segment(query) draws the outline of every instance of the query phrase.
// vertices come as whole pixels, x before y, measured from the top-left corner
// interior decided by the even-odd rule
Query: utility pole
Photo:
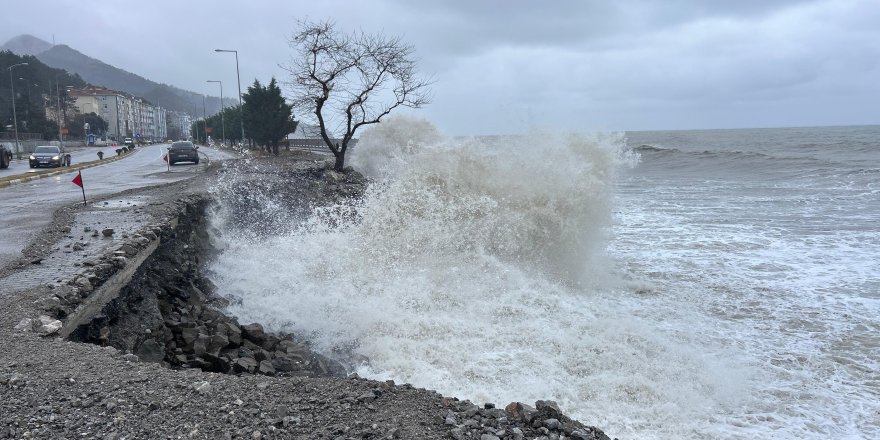
[[[223,100],[223,90],[222,81],[218,80],[207,80],[207,82],[212,83],[219,83],[220,89],[221,114],[221,121],[222,143],[225,148],[225,119],[224,121],[225,106]]]
[[[237,79],[239,100],[240,102],[239,114],[241,125],[241,142],[244,146],[245,134],[243,122],[244,117],[243,108],[240,80],[239,65],[238,58],[238,51],[236,50],[215,49],[215,52],[231,52],[235,54],[236,64]]]
[[[203,99],[203,120],[204,124],[205,140],[205,145],[209,144],[208,143],[208,132],[207,127],[206,110],[206,106],[205,95],[202,95]]]
[[[8,67],[10,74],[10,79],[13,111],[15,131],[16,152],[18,157],[21,158],[21,150],[19,141],[16,109],[15,102],[15,97],[13,75],[13,68],[21,66],[27,66],[29,63],[18,63]]]
[[[63,146],[63,133],[62,128],[63,122],[61,114],[60,95],[60,85],[59,80],[56,74],[56,83],[57,105],[56,114],[58,122],[59,130],[59,141],[61,146]]]
[[[119,97],[118,93],[114,92],[114,96],[116,105],[116,130],[115,141],[118,143],[120,140],[120,133],[121,129],[120,128],[119,105]]]

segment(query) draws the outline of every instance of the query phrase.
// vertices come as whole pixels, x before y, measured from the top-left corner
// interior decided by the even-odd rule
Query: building
[[[173,140],[180,140],[189,138],[191,136],[192,118],[188,113],[172,111],[167,111],[166,115],[167,125],[167,130],[166,138],[170,138]]]
[[[143,99],[101,87],[89,86],[82,89],[70,89],[67,94],[74,99],[76,107],[83,113],[96,113],[108,122],[107,139],[119,142],[126,137],[130,137],[143,141],[163,140],[168,136],[167,110],[154,105]]]

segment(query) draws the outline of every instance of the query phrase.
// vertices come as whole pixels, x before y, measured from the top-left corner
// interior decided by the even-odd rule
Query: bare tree
[[[291,65],[284,68],[290,73],[293,104],[301,115],[313,114],[320,130],[320,135],[335,157],[335,171],[343,171],[346,152],[357,130],[364,126],[375,124],[398,107],[418,108],[428,103],[430,79],[417,75],[413,46],[402,43],[401,38],[367,34],[362,31],[349,34],[339,33],[331,21],[318,22],[300,21],[298,31],[289,42],[296,54]]]

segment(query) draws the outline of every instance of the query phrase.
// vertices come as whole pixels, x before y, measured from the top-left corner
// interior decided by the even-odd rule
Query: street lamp
[[[205,95],[201,95],[203,96],[203,117],[204,125],[205,143],[206,147],[208,144],[208,136],[206,112],[206,100]]]
[[[221,113],[221,122],[222,142],[225,148],[225,125],[224,116],[225,108],[223,100],[223,92],[222,81],[218,80],[207,80],[208,83],[219,83],[220,89]]]
[[[32,86],[31,82],[24,78],[20,77],[19,76],[18,80],[25,81],[27,89],[28,97],[28,104],[26,108],[27,121],[24,124],[27,129],[32,121],[30,115],[30,108],[32,104],[31,90]],[[33,86],[38,86],[37,84],[33,84]]]
[[[29,63],[24,62],[9,66],[8,69],[10,73],[10,79],[12,98],[12,103],[14,120],[15,130],[16,152],[19,157],[21,154],[18,134],[17,113],[16,115],[15,97],[13,76],[12,74],[13,68],[20,66],[27,66]]]
[[[237,50],[233,50],[215,49],[215,52],[230,52],[235,53],[236,65],[238,92],[240,104],[239,114],[241,126],[241,141],[243,144],[245,137],[243,121],[243,111],[242,96],[240,82],[239,64],[238,59],[238,54]]]
[[[57,104],[57,112],[59,131],[59,143],[63,148],[63,125],[66,118],[62,117],[62,110],[60,96],[60,83],[56,75],[56,82]],[[65,97],[67,97],[67,91],[74,86],[67,85],[65,88]]]

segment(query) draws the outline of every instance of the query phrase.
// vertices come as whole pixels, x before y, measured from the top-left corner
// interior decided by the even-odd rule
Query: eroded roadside
[[[205,210],[212,202],[206,190],[222,167],[212,167],[206,176],[151,189],[123,192],[87,207],[59,209],[51,225],[24,253],[21,260],[0,272],[2,287],[0,298],[0,393],[0,438],[156,438],[160,436],[196,438],[605,438],[601,432],[566,418],[552,402],[538,402],[534,407],[514,402],[503,410],[490,404],[478,406],[407,385],[345,377],[338,365],[315,353],[293,335],[270,335],[256,323],[241,324],[222,313],[224,299],[214,296],[210,281],[201,272],[203,260],[211,251],[205,236]],[[310,158],[293,167],[259,163],[240,164],[261,181],[300,179],[297,200],[317,201],[327,197],[357,195],[357,188],[345,176],[317,167]]]

